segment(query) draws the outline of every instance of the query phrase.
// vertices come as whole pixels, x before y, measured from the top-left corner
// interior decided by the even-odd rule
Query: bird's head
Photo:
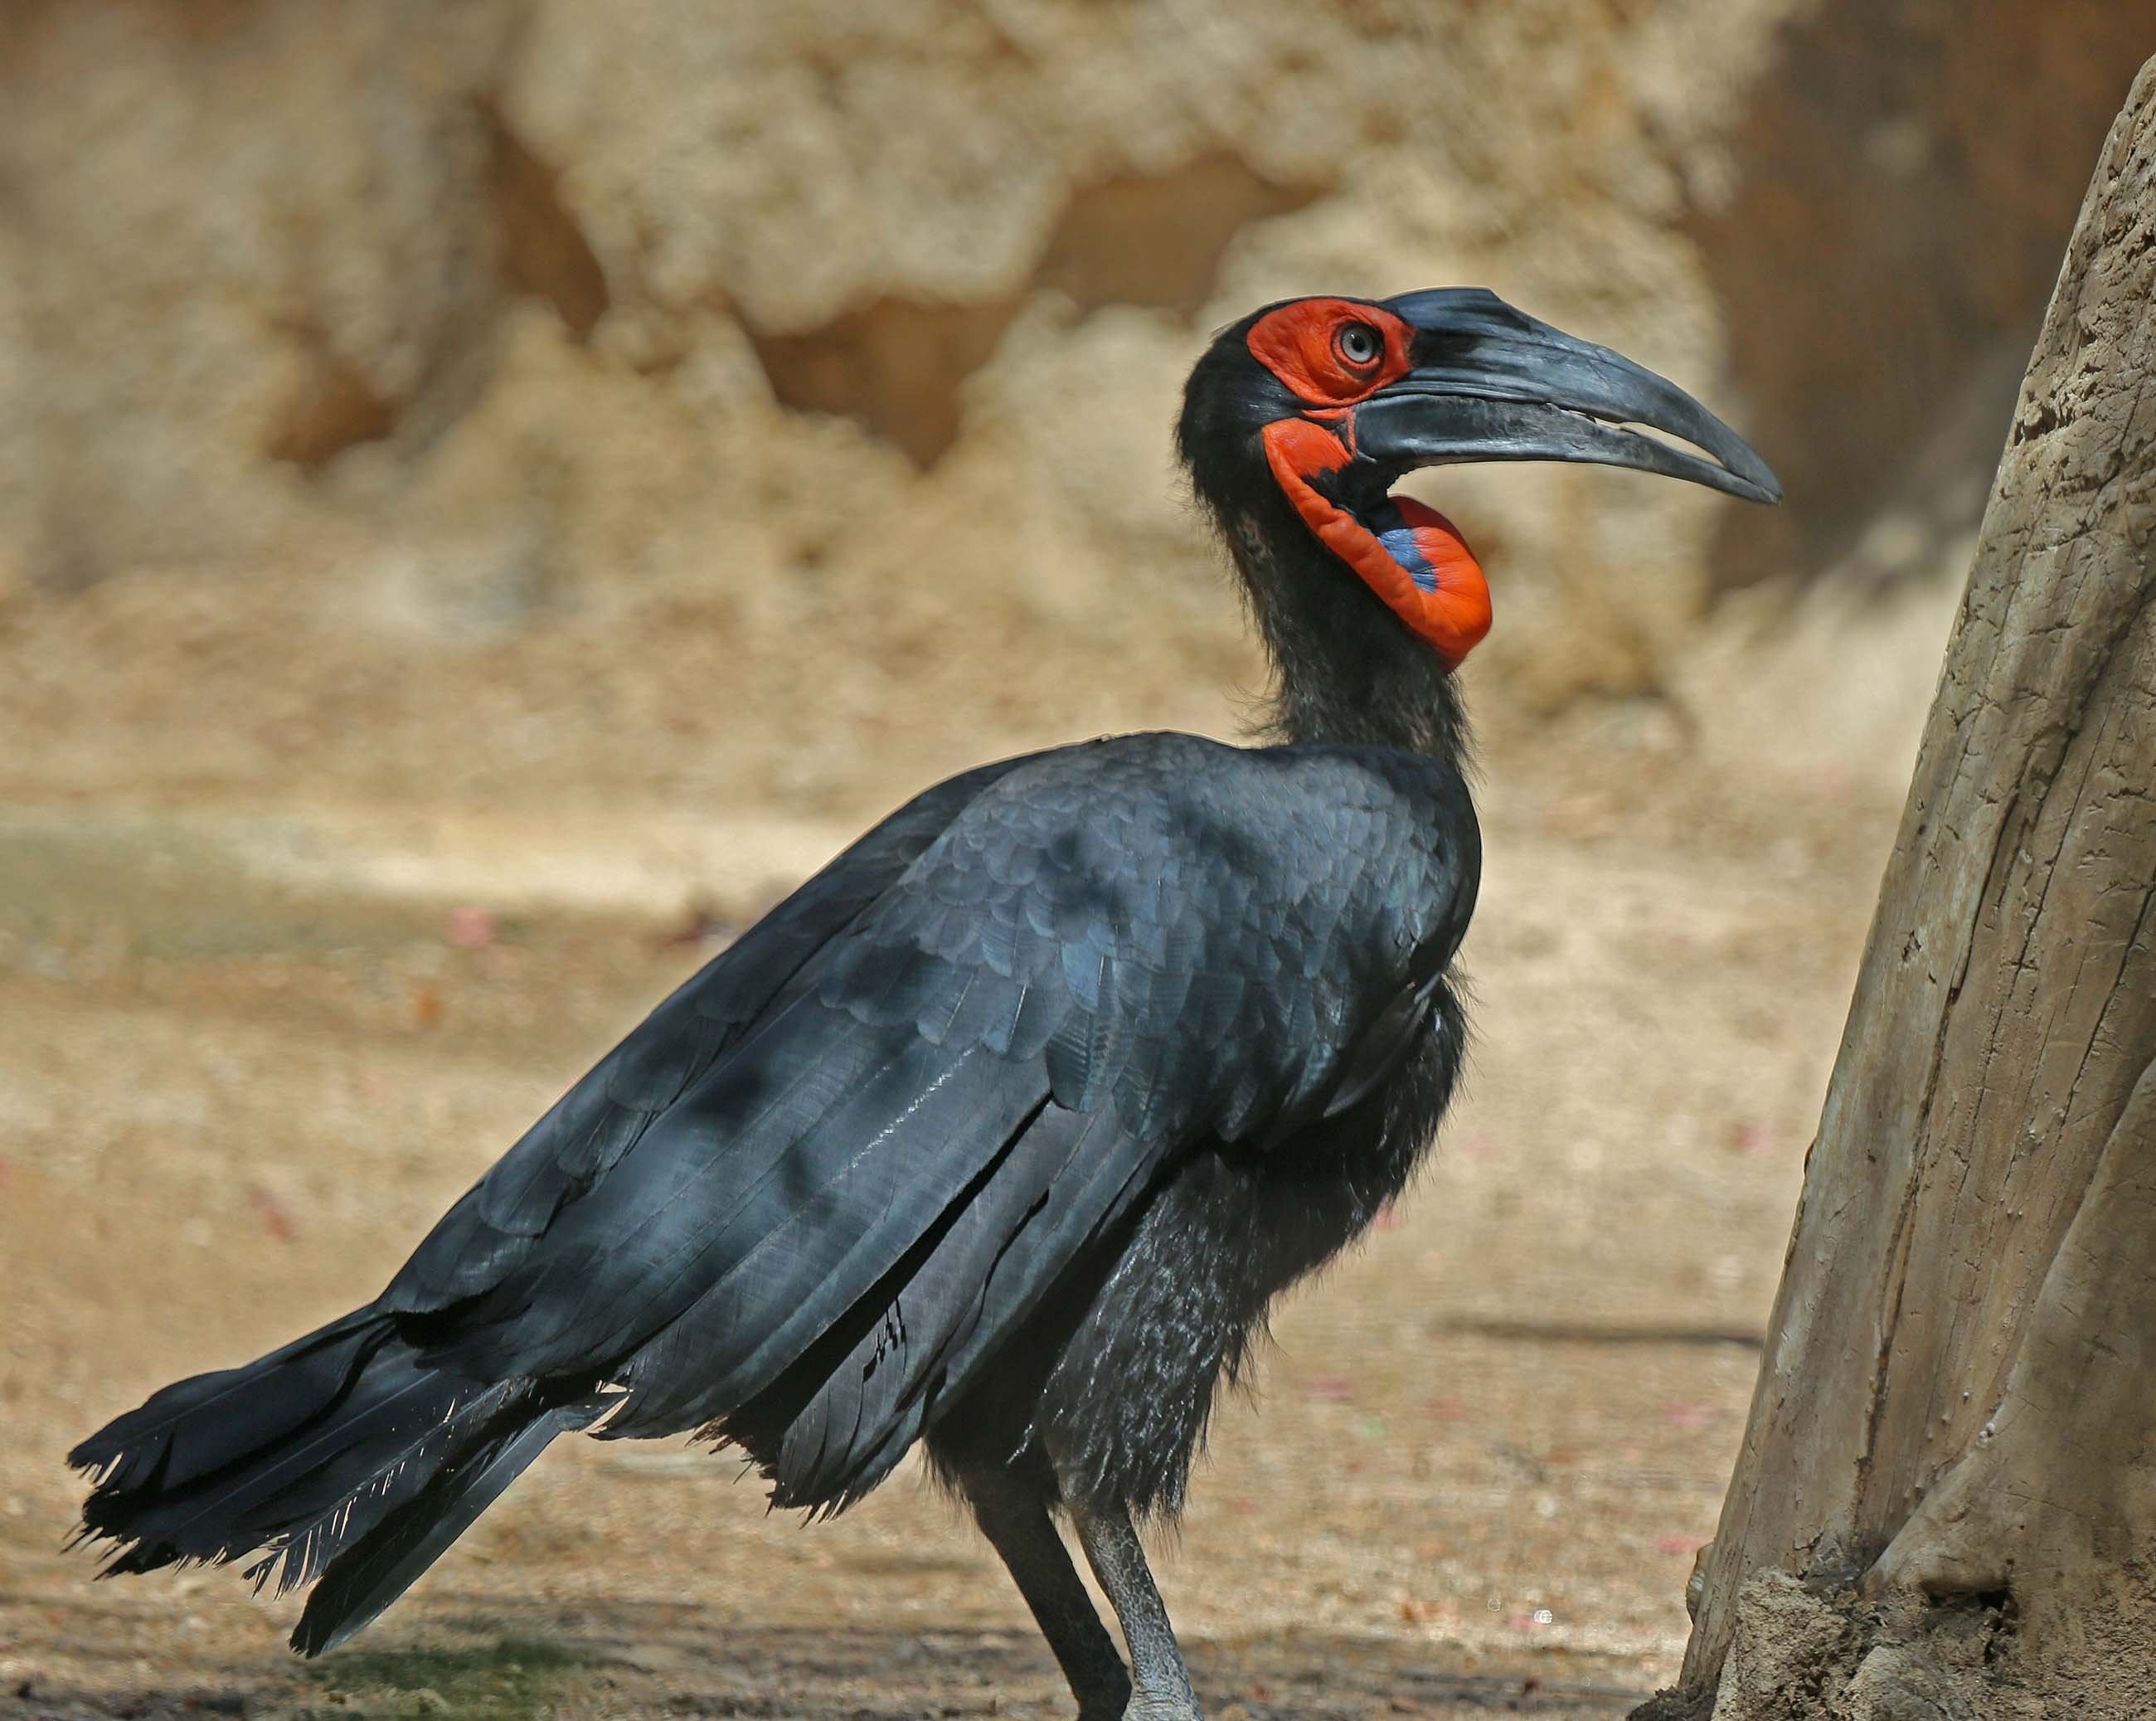
[[[1312,601],[1337,604],[1340,595],[1266,589],[1299,576],[1273,539],[1301,522],[1329,561],[1349,569],[1449,670],[1486,634],[1491,615],[1487,581],[1459,532],[1435,510],[1388,492],[1410,470],[1450,463],[1527,460],[1608,464],[1687,480],[1756,502],[1778,502],[1780,486],[1760,456],[1676,385],[1620,356],[1526,316],[1483,289],[1415,291],[1380,301],[1325,295],[1291,300],[1258,311],[1219,334],[1190,378],[1178,431],[1179,450],[1197,490],[1228,531],[1270,630],[1278,598],[1307,618]]]

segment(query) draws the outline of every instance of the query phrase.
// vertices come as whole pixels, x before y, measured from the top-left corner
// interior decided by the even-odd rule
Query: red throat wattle
[[[1489,631],[1492,614],[1487,578],[1455,527],[1439,512],[1410,498],[1393,499],[1387,506],[1399,516],[1399,527],[1379,533],[1318,490],[1315,480],[1348,466],[1352,455],[1335,434],[1306,418],[1286,418],[1265,425],[1261,435],[1274,478],[1297,512],[1327,548],[1353,568],[1415,634],[1436,650],[1449,669],[1456,667]]]

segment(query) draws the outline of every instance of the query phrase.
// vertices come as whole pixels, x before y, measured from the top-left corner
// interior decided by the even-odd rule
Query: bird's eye
[[[1343,325],[1335,337],[1336,346],[1341,357],[1352,366],[1362,367],[1373,363],[1383,353],[1383,341],[1378,331],[1369,324],[1358,321]]]

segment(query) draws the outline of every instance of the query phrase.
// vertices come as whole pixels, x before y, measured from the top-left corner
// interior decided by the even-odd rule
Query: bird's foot
[[[1183,1695],[1147,1694],[1134,1694],[1122,1715],[1122,1721],[1203,1721],[1202,1714],[1194,1698]]]
[[[1194,1696],[1173,1693],[1145,1693],[1132,1692],[1127,1703],[1119,1698],[1110,1701],[1099,1696],[1081,1704],[1076,1721],[1204,1721]]]
[[[1097,1702],[1081,1704],[1077,1721],[1204,1721],[1194,1698],[1168,1694],[1148,1694],[1133,1693],[1127,1704],[1119,1702],[1106,1705]]]

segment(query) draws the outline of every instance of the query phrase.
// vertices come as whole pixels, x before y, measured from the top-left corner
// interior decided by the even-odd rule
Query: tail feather
[[[204,1373],[168,1385],[80,1443],[68,1456],[70,1465],[93,1476],[100,1499],[133,1494],[150,1487],[182,1487],[218,1472],[251,1451],[293,1432],[341,1397],[375,1349],[392,1335],[389,1322],[363,1310],[312,1332],[243,1367]]]
[[[440,1366],[398,1334],[394,1316],[363,1309],[245,1366],[179,1381],[81,1443],[69,1461],[94,1477],[78,1539],[116,1544],[104,1575],[144,1572],[169,1564],[228,1561],[261,1550],[248,1575],[281,1592],[331,1574],[309,1604],[294,1644],[311,1654],[350,1634],[400,1594],[560,1431],[593,1421],[604,1408],[597,1397],[549,1393],[533,1381],[481,1382]]]
[[[557,1436],[589,1425],[603,1405],[588,1399],[557,1407],[463,1444],[459,1454],[374,1523],[367,1533],[331,1559],[310,1596],[290,1640],[293,1648],[309,1657],[336,1647],[368,1624],[408,1589],[485,1511]]]

